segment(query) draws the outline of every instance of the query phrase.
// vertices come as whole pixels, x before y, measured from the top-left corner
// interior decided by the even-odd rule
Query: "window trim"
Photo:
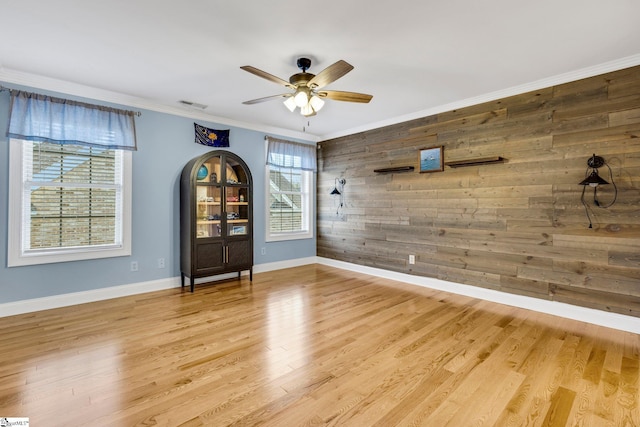
[[[76,248],[64,248],[22,253],[22,215],[24,207],[22,198],[23,150],[24,145],[21,140],[10,138],[9,171],[9,199],[7,253],[7,266],[12,267],[104,258],[126,256],[131,256],[132,177],[132,152],[128,150],[121,150],[123,162],[122,174],[122,243],[118,245],[99,246]]]
[[[287,241],[291,240],[312,239],[314,236],[314,226],[313,222],[314,216],[314,206],[315,198],[313,193],[314,185],[314,173],[311,171],[301,170],[300,172],[307,176],[302,180],[306,182],[306,198],[304,190],[302,193],[303,197],[303,205],[308,205],[307,212],[302,211],[308,223],[308,231],[272,233],[270,230],[270,197],[271,193],[270,176],[270,169],[275,166],[265,165],[265,218],[266,222],[265,231],[265,241],[270,242]]]

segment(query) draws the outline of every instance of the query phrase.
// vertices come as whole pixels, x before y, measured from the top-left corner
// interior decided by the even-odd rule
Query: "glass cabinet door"
[[[197,225],[196,238],[221,237],[221,224],[222,216],[221,205],[221,187],[203,186],[198,185],[197,188]]]
[[[196,234],[196,238],[201,238],[222,237],[222,217],[223,213],[222,206],[222,187],[220,186],[221,172],[220,170],[221,160],[218,156],[207,159],[197,170],[196,183],[196,203],[197,209]]]
[[[225,189],[226,229],[226,236],[236,236],[249,234],[249,189],[247,173],[243,167],[232,159],[226,161]]]
[[[227,233],[230,236],[244,235],[248,234],[249,216],[248,208],[249,202],[247,192],[247,188],[227,186],[225,189]]]

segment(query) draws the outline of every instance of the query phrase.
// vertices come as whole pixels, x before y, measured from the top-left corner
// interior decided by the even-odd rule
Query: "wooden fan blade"
[[[296,89],[296,87],[290,83],[278,77],[256,68],[251,66],[241,66],[240,68],[259,77],[261,77],[272,82],[294,89]]]
[[[280,94],[278,95],[274,95],[266,97],[256,99],[243,102],[243,104],[250,105],[279,99],[286,98],[292,96],[292,94]]]
[[[340,60],[335,63],[331,65],[323,70],[310,80],[307,84],[308,87],[317,89],[325,86],[329,84],[343,76],[352,70],[354,67],[345,61]]]
[[[371,95],[359,93],[342,91],[334,91],[330,90],[328,91],[322,91],[317,94],[322,98],[326,97],[327,98],[338,101],[354,102],[363,103],[369,103],[373,96]]]

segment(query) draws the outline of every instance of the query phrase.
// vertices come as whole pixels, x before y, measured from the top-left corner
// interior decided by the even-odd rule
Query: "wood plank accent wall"
[[[623,70],[319,143],[317,255],[347,262],[450,281],[640,317],[640,66]],[[604,158],[613,169],[613,179],[619,191],[615,205],[607,209],[594,206],[592,190],[585,193],[594,227],[589,229],[579,183],[585,176],[588,158],[594,153]],[[418,149],[443,145],[445,161],[498,156],[507,159],[504,163],[445,169],[434,173],[418,173]],[[343,215],[336,215],[336,196],[329,196],[336,178],[345,178]],[[376,174],[374,169],[411,165],[417,168],[411,173]],[[613,185],[598,187],[598,197],[603,205],[613,200]],[[599,174],[610,182],[608,168],[602,167]],[[417,257],[414,266],[408,263],[410,253]]]

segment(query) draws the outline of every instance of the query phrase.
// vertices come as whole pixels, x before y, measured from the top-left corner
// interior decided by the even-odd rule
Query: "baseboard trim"
[[[0,304],[0,317],[4,317],[69,306],[104,300],[179,287],[180,287],[180,281],[179,277],[169,278],[123,285],[78,292],[70,293]]]
[[[640,318],[562,303],[513,294],[426,277],[418,276],[349,263],[321,257],[317,257],[317,263],[342,269],[397,281],[452,293],[476,298],[488,301],[535,311],[615,329],[640,334]]]
[[[317,263],[317,256],[312,256],[310,257],[300,258],[288,260],[269,263],[261,264],[254,266],[254,272],[259,273],[273,271],[283,269],[296,267],[304,265],[313,264]]]
[[[18,301],[0,304],[0,318],[16,315],[64,307],[98,301],[181,287],[180,276],[162,279],[84,291]],[[316,263],[316,256],[311,257],[254,265],[254,273],[259,273]],[[221,275],[195,279],[196,284],[237,277],[237,273],[230,273]],[[248,276],[249,271],[242,271],[242,276]],[[184,285],[188,285],[187,280]]]
[[[640,318],[562,303],[518,295],[431,278],[364,266],[316,256],[255,265],[254,272],[261,273],[316,263],[342,269],[452,293],[544,313],[629,332],[640,334]],[[0,304],[0,318],[10,316],[75,305],[174,288],[181,286],[179,276],[162,279],[79,292],[32,299]],[[235,277],[236,273],[197,279],[196,283]],[[248,276],[248,271],[241,274]]]

